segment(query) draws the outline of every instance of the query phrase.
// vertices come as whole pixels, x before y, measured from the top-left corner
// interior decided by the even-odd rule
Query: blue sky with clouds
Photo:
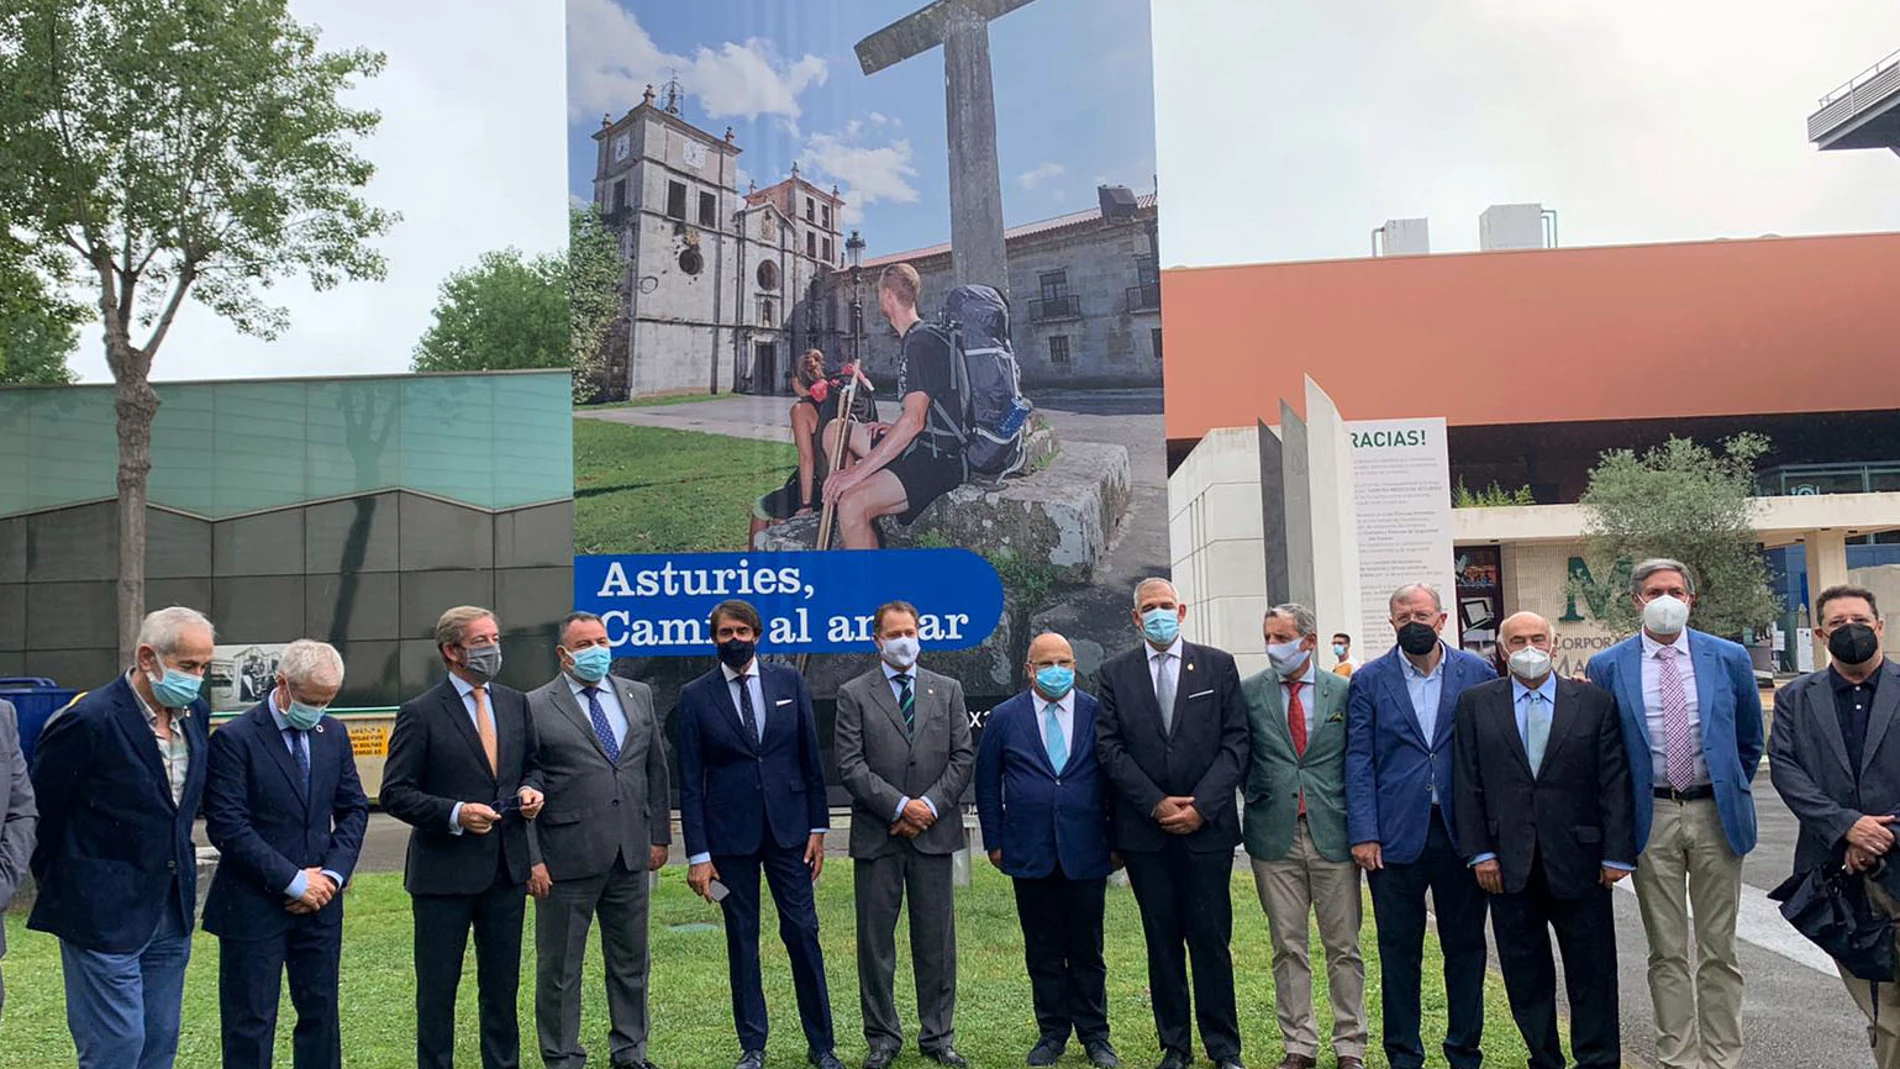
[[[645,84],[662,85],[675,70],[685,90],[683,117],[716,135],[733,126],[743,175],[763,187],[785,176],[796,160],[803,175],[822,185],[838,184],[849,201],[846,224],[862,228],[871,257],[948,241],[947,170],[941,51],[925,53],[874,75],[863,75],[852,49],[859,40],[923,5],[924,0],[735,0],[689,3],[655,0],[568,0],[569,192],[590,199],[596,158],[592,137],[604,112],[618,116],[639,103]],[[1100,181],[1150,192],[1156,171],[1149,0],[1035,0],[991,24],[991,47],[998,116],[999,160],[1007,222],[1016,225],[1093,206]]]

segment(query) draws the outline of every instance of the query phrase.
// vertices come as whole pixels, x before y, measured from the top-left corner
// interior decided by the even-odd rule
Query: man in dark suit
[[[852,796],[850,851],[854,866],[860,1000],[868,1051],[864,1069],[888,1069],[902,1047],[903,1035],[893,996],[897,919],[908,889],[911,945],[920,1019],[919,1048],[926,1058],[954,1069],[968,1069],[953,1044],[956,991],[955,904],[951,855],[966,845],[959,807],[973,770],[974,750],[961,684],[919,666],[918,610],[901,600],[878,608],[872,625],[880,657],[878,667],[847,682],[838,692],[834,752],[841,781]]]
[[[0,699],[0,914],[4,913],[29,865],[34,846],[37,821],[37,807],[21,746],[16,713],[12,704]],[[6,953],[4,927],[0,925],[0,961]],[[4,1011],[4,981],[0,978],[0,1016]]]
[[[665,865],[670,841],[670,796],[664,735],[647,685],[607,674],[613,655],[604,624],[597,615],[577,611],[562,622],[559,635],[560,676],[528,695],[547,803],[543,814],[527,828],[531,864],[529,891],[536,899],[536,1023],[543,1059],[549,1069],[581,1069],[588,1061],[580,1041],[582,968],[589,930],[597,913],[608,997],[610,1064],[615,1069],[655,1069],[647,1062],[649,953],[649,873]]]
[[[758,955],[761,871],[770,886],[780,919],[780,934],[789,955],[810,1064],[820,1069],[844,1069],[836,1054],[812,885],[822,870],[829,816],[821,755],[810,695],[802,676],[789,666],[762,664],[756,654],[763,626],[755,607],[735,599],[716,606],[709,620],[722,666],[690,682],[680,693],[676,716],[682,830],[689,858],[689,884],[695,893],[720,904],[724,913],[734,1016],[742,1053],[736,1069],[762,1069],[769,1026]]]
[[[1231,881],[1235,848],[1242,839],[1235,795],[1249,759],[1249,717],[1234,659],[1224,651],[1182,641],[1179,631],[1187,610],[1169,581],[1152,577],[1136,587],[1132,617],[1143,644],[1102,664],[1097,757],[1117,789],[1113,841],[1125,860],[1142,918],[1149,962],[1149,980],[1163,1069],[1185,1069],[1192,1061],[1192,1022],[1188,976],[1189,954],[1193,969],[1193,995],[1206,1054],[1222,1069],[1242,1065],[1230,946],[1232,931]]]
[[[1883,655],[1884,627],[1873,591],[1846,585],[1824,589],[1815,599],[1813,616],[1833,662],[1828,668],[1799,677],[1776,692],[1770,742],[1770,776],[1778,793],[1800,822],[1793,867],[1796,875],[1839,864],[1856,873],[1880,868],[1883,877],[1864,881],[1867,896],[1874,909],[1900,919],[1900,905],[1894,893],[1894,814],[1900,813],[1900,734],[1893,729],[1900,720],[1900,668]],[[1868,1023],[1875,1064],[1881,1069],[1900,1069],[1900,984],[1868,984],[1842,966],[1841,977]]]
[[[1038,636],[1029,645],[1025,668],[1032,688],[994,708],[989,715],[976,761],[975,792],[983,839],[991,863],[1012,878],[1040,1035],[1026,1062],[1031,1067],[1055,1066],[1073,1031],[1095,1069],[1119,1069],[1121,1063],[1110,1040],[1104,952],[1106,878],[1118,863],[1110,849],[1109,795],[1096,755],[1097,700],[1074,688],[1075,666],[1071,645],[1053,631]]]
[[[342,1063],[338,993],[342,937],[343,894],[356,862],[367,822],[368,802],[359,782],[347,728],[324,713],[342,686],[345,665],[335,649],[324,643],[303,639],[287,645],[279,659],[275,687],[262,702],[211,736],[205,811],[208,836],[221,856],[205,905],[204,929],[220,938],[219,985],[224,1069],[267,1069],[272,1064],[280,991],[286,969],[297,1019],[293,1043],[295,1069],[337,1069]]]
[[[1483,928],[1488,898],[1471,878],[1457,844],[1452,787],[1454,725],[1458,699],[1467,688],[1498,677],[1490,665],[1469,653],[1451,648],[1438,637],[1447,619],[1439,593],[1427,584],[1406,584],[1388,598],[1397,647],[1353,672],[1348,696],[1345,800],[1348,836],[1355,861],[1368,872],[1382,972],[1383,1046],[1392,1069],[1422,1069],[1426,1059],[1421,1034],[1421,977],[1429,890],[1443,954],[1447,1025],[1444,1050],[1451,1069],[1475,1069],[1481,1064],[1487,948]]]
[[[40,812],[38,842],[31,865],[39,889],[28,927],[60,938],[68,1018],[81,1069],[168,1069],[175,1059],[196,897],[196,855],[191,832],[206,780],[209,708],[199,692],[215,651],[211,621],[190,608],[170,607],[149,614],[141,624],[133,668],[106,687],[83,694],[49,721],[37,742],[31,773]]]
[[[1557,1025],[1556,976],[1549,943],[1553,929],[1561,952],[1569,998],[1573,1052],[1579,1069],[1612,1069],[1621,1065],[1612,886],[1634,870],[1636,855],[1627,756],[1615,701],[1608,692],[1587,682],[1558,678],[1552,670],[1552,628],[1540,615],[1523,611],[1503,620],[1497,637],[1511,676],[1467,689],[1459,700],[1455,738],[1454,788],[1460,845],[1468,852],[1477,884],[1488,893],[1501,966],[1512,1012],[1529,1052],[1530,1069],[1565,1069]]]
[[[448,1069],[452,1065],[456,999],[469,932],[473,928],[476,947],[481,1056],[485,1069],[519,1069],[519,1027],[517,1007],[521,945],[530,862],[525,822],[535,819],[543,804],[536,740],[525,694],[493,682],[501,667],[500,630],[495,615],[486,609],[462,605],[442,614],[434,639],[449,674],[444,682],[401,706],[392,732],[379,799],[384,809],[412,827],[405,868],[405,886],[412,898],[417,999],[417,1047],[419,1069]]]

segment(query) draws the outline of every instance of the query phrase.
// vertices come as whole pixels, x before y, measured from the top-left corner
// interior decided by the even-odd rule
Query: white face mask
[[[1266,647],[1270,662],[1277,673],[1283,676],[1298,672],[1307,662],[1310,656],[1310,651],[1303,649],[1301,639],[1285,643],[1268,643]]]
[[[1512,653],[1508,662],[1511,673],[1518,679],[1527,683],[1540,680],[1549,673],[1551,666],[1551,658],[1548,651],[1534,646],[1526,646]]]
[[[901,669],[908,669],[916,663],[919,655],[919,642],[916,637],[907,636],[883,640],[880,651],[881,658],[893,667]]]
[[[1680,633],[1686,625],[1690,609],[1686,602],[1671,595],[1662,595],[1647,602],[1643,608],[1643,625],[1651,632],[1658,635],[1672,636]]]

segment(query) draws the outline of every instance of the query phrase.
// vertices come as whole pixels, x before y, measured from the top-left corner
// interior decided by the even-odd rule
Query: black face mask
[[[1879,650],[1879,638],[1871,626],[1859,623],[1851,623],[1842,626],[1833,631],[1828,640],[1828,649],[1834,659],[1848,665],[1860,665],[1872,659]]]
[[[1429,625],[1415,621],[1406,623],[1397,631],[1397,640],[1399,645],[1405,652],[1414,656],[1422,656],[1430,652],[1439,640],[1437,632]]]
[[[742,670],[752,662],[756,653],[757,643],[734,638],[728,640],[718,645],[718,656],[723,664],[735,671]]]

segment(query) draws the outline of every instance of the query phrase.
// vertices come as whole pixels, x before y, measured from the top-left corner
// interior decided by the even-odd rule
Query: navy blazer
[[[1357,669],[1350,679],[1347,716],[1347,750],[1345,761],[1348,838],[1351,843],[1379,842],[1385,862],[1403,864],[1416,861],[1425,848],[1429,831],[1432,783],[1437,783],[1441,814],[1455,848],[1459,842],[1454,808],[1453,741],[1458,699],[1466,689],[1499,677],[1490,663],[1467,652],[1445,646],[1440,700],[1432,739],[1427,739],[1411,703],[1402,651],[1396,645],[1389,653]]]
[[[182,726],[188,745],[188,770],[181,801],[175,804],[153,733],[131,686],[122,674],[114,683],[82,695],[48,722],[37,743],[30,773],[40,808],[39,841],[30,865],[39,886],[28,928],[52,934],[85,950],[124,954],[144,948],[158,927],[161,910],[175,903],[186,931],[192,927],[196,901],[196,856],[191,830],[206,783],[209,707],[201,697],[173,727]],[[175,878],[179,894],[169,893]]]
[[[767,826],[778,848],[788,849],[805,844],[813,829],[828,827],[829,813],[822,761],[811,698],[803,677],[794,668],[759,662],[760,685],[766,705],[764,740],[753,739],[743,728],[722,668],[716,668],[685,685],[678,700],[675,721],[682,831],[688,855],[747,856],[761,853]]]
[[[1096,754],[1097,700],[1080,690],[1074,692],[1074,726],[1066,766],[1059,770],[1052,767],[1042,733],[1042,707],[1048,703],[1030,690],[994,707],[986,721],[976,761],[975,793],[985,849],[1002,851],[1001,870],[1009,876],[1032,879],[1046,878],[1058,871],[1071,880],[1102,879],[1110,873],[1110,794]]]
[[[212,735],[205,803],[207,835],[222,854],[205,904],[203,926],[211,934],[237,939],[258,939],[278,935],[306,916],[287,912],[285,891],[299,871],[313,867],[338,873],[347,884],[357,860],[367,820],[368,801],[360,785],[347,728],[327,715],[306,737],[311,767],[309,786],[273,718],[268,698]],[[340,893],[308,920],[327,926],[340,926],[343,898]]]

